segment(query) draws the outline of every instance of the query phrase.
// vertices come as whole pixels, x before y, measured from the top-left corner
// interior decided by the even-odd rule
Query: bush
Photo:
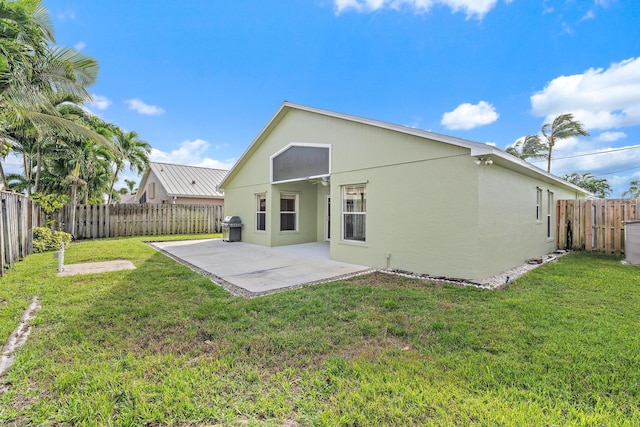
[[[34,253],[47,252],[47,251],[60,250],[62,246],[63,242],[67,248],[71,242],[72,238],[71,234],[60,231],[54,231],[46,227],[35,227],[33,231],[33,249]]]

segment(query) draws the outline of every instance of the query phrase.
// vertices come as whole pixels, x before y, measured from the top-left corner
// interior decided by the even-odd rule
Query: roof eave
[[[135,196],[135,201],[137,202],[139,201],[141,196],[144,192],[144,187],[145,189],[146,182],[151,171],[150,165],[149,167],[147,167],[142,177],[139,185],[138,186],[138,190]]]
[[[484,156],[494,156],[503,160],[504,165],[509,165],[510,169],[540,176],[549,181],[586,196],[592,195],[591,193],[554,175],[534,166],[529,163],[493,146],[450,136],[413,128],[372,119],[365,118],[297,104],[285,101],[245,151],[220,184],[220,188],[224,188],[227,183],[235,174],[250,154],[290,109],[295,109],[368,125],[453,145],[469,149],[471,157]]]
[[[175,197],[188,198],[209,199],[224,199],[224,195],[205,195],[199,194],[201,195],[187,194],[175,194],[167,193],[167,196],[171,198]]]
[[[237,171],[260,142],[282,118],[287,111],[295,105],[285,101],[273,116],[243,153],[238,160],[228,172],[219,185],[219,188],[224,189],[228,181],[235,175]]]

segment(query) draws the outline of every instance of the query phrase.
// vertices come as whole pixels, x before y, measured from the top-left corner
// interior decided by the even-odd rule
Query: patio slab
[[[371,267],[340,262],[329,259],[329,243],[310,243],[270,248],[241,242],[226,242],[221,239],[203,239],[199,240],[163,242],[149,242],[151,246],[182,263],[189,266],[210,277],[216,282],[230,289],[231,291],[249,296],[260,295],[283,289],[298,287],[307,284],[322,282],[372,271]]]

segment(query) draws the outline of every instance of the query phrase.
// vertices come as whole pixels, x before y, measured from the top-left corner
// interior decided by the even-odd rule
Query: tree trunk
[[[66,229],[72,236],[75,241],[76,235],[76,222],[75,218],[76,216],[77,194],[77,184],[73,183],[71,191],[71,209],[70,216],[71,228],[67,225]]]
[[[38,193],[39,189],[39,184],[41,172],[42,156],[42,148],[40,144],[38,146],[37,155],[36,174],[34,186],[34,193]]]
[[[26,188],[27,196],[31,196],[31,188],[29,182],[30,184],[32,173],[32,164],[29,157],[23,152],[22,157],[23,155],[23,164],[25,180],[27,184],[26,183]]]
[[[118,174],[119,176],[120,169],[121,168],[117,167],[115,172],[111,183],[110,188],[108,195],[108,199],[107,204],[110,204],[112,200],[112,196],[115,184],[117,180]]]

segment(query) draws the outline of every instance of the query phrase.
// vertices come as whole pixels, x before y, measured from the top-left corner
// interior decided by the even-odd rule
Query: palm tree
[[[20,84],[20,79],[31,74],[35,59],[43,55],[49,44],[54,42],[53,29],[47,11],[38,0],[34,1],[17,0],[12,2],[4,1],[0,2],[0,20],[3,24],[0,28],[0,95],[12,87]]]
[[[531,158],[534,159],[543,159],[547,158],[547,146],[543,143],[542,143],[539,135],[531,135],[518,139],[514,145],[507,147],[506,152],[524,160]]]
[[[589,191],[599,198],[606,198],[613,190],[606,178],[597,178],[589,173],[584,173],[580,174],[575,172],[571,174],[564,174],[561,179],[576,185]]]
[[[625,191],[622,195],[623,198],[627,196],[630,198],[640,198],[640,180],[634,180],[629,183],[631,184],[630,185],[629,190]]]
[[[38,0],[0,1],[0,20],[3,24],[0,28],[0,71],[0,115],[3,119],[0,130],[21,120],[27,120],[37,127],[47,125],[68,133],[91,133],[59,117],[50,101],[51,97],[56,94],[69,94],[83,101],[91,100],[86,88],[97,80],[98,65],[95,60],[71,48],[56,47],[51,44],[55,42],[47,11]]]
[[[85,126],[62,116],[55,103],[75,102],[79,103],[89,100],[90,96],[86,88],[96,81],[98,68],[96,61],[73,49],[51,46],[55,42],[47,11],[38,0],[19,0],[8,2],[0,2],[0,72],[0,139],[23,157],[23,170],[25,181],[33,183],[26,191],[38,190],[42,151],[45,145],[58,138],[74,138],[78,134],[102,144],[109,144],[104,138]],[[35,179],[31,176],[36,169]]]
[[[117,152],[114,162],[115,163],[109,195],[108,203],[110,203],[114,187],[120,173],[124,170],[125,162],[129,164],[129,168],[131,172],[140,173],[144,171],[148,166],[150,161],[149,156],[151,152],[151,145],[147,142],[140,139],[137,133],[133,131],[125,132],[118,128],[115,129],[114,136],[115,145]]]
[[[542,134],[546,140],[547,152],[547,172],[550,172],[551,168],[552,152],[557,141],[571,137],[578,136],[589,136],[589,134],[584,128],[582,123],[574,119],[573,115],[569,113],[559,115],[554,119],[552,123],[547,123],[542,126],[541,130]]]
[[[66,104],[61,109],[62,115],[87,128],[91,128],[93,133],[105,136],[101,137],[107,143],[98,143],[96,139],[80,135],[73,137],[58,138],[53,148],[53,152],[49,154],[46,169],[58,177],[48,180],[49,184],[59,183],[58,191],[67,191],[70,197],[71,215],[70,219],[71,225],[70,233],[75,237],[75,213],[80,194],[85,203],[100,200],[104,201],[103,196],[108,190],[111,176],[109,166],[114,159],[113,147],[106,138],[111,134],[113,126],[90,114],[73,104]]]
[[[134,195],[138,194],[137,193],[136,182],[133,180],[125,179],[124,181],[127,187],[124,189],[128,191],[128,195],[129,194]],[[127,194],[127,193],[123,193],[126,194]]]

